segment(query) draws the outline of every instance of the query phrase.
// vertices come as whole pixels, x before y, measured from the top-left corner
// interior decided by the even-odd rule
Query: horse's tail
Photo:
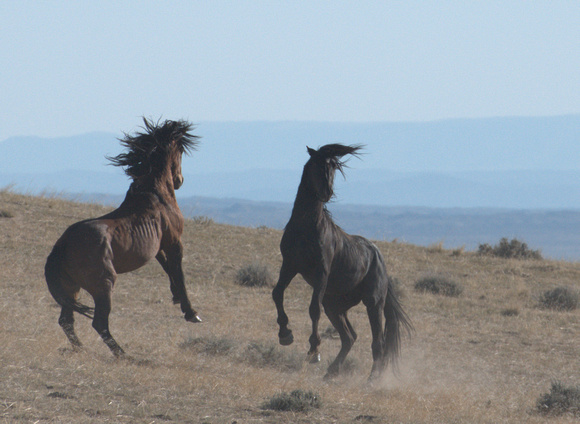
[[[92,319],[94,308],[89,307],[80,303],[74,298],[67,294],[63,286],[63,280],[70,279],[63,271],[62,265],[65,255],[65,244],[61,242],[57,242],[47,259],[45,267],[45,276],[49,291],[58,304],[64,307],[69,307],[80,314]]]
[[[401,345],[401,338],[403,330],[410,336],[414,330],[413,326],[408,316],[403,309],[393,285],[393,280],[388,276],[388,290],[384,310],[385,322],[384,336],[385,346],[384,356],[385,365],[391,364],[396,372],[397,368],[397,361],[400,353]]]

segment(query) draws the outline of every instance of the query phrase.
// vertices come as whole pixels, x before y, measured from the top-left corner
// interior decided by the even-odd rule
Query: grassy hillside
[[[327,365],[340,349],[338,339],[323,338],[321,365],[304,364],[310,326],[308,311],[310,288],[298,277],[287,290],[286,305],[296,342],[290,347],[277,346],[276,315],[269,288],[240,287],[234,283],[236,272],[250,263],[262,263],[276,276],[281,260],[278,248],[281,231],[220,225],[201,219],[187,222],[183,239],[185,247],[184,265],[191,302],[205,322],[198,324],[187,323],[171,300],[168,280],[158,263],[151,263],[136,272],[120,276],[114,290],[111,332],[133,360],[115,360],[85,317],[76,317],[77,333],[85,346],[84,352],[74,353],[57,323],[59,309],[48,292],[43,275],[44,262],[55,241],[70,223],[105,213],[108,209],[95,205],[66,202],[59,199],[29,197],[0,191],[0,364],[0,416],[3,422],[21,422],[268,423],[437,423],[514,423],[575,422],[572,414],[547,417],[536,412],[536,402],[557,380],[567,387],[580,384],[580,310],[562,311],[538,308],[539,299],[545,291],[562,285],[580,291],[580,263],[539,260],[510,260],[433,247],[424,248],[398,243],[378,242],[392,274],[400,283],[404,304],[415,325],[416,335],[404,342],[399,377],[390,373],[382,384],[369,387],[365,381],[371,369],[370,330],[364,308],[359,305],[349,314],[360,336],[349,357],[352,372],[328,383],[322,380]],[[271,397],[298,389],[316,393],[322,405],[307,412],[284,412],[261,408]],[[414,291],[415,282],[427,276],[437,276],[456,283],[463,289],[459,297],[447,297]],[[320,330],[326,330],[330,323],[323,317]],[[91,304],[91,299],[85,295],[82,302]]]

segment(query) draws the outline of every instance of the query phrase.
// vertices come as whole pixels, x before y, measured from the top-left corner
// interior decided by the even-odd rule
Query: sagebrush
[[[429,276],[423,278],[416,282],[414,287],[417,292],[425,292],[452,297],[457,297],[462,293],[463,289],[458,283],[443,276]]]
[[[550,309],[571,311],[577,309],[579,302],[579,296],[577,292],[567,287],[558,287],[554,289],[546,291],[540,298],[540,305],[545,308]]]
[[[502,258],[527,259],[534,259],[538,260],[543,258],[542,257],[540,250],[530,249],[526,243],[514,238],[511,241],[506,238],[502,238],[498,244],[494,246],[486,243],[484,244],[480,244],[478,250],[478,254],[498,257]]]
[[[290,393],[282,393],[273,397],[262,405],[262,409],[269,409],[278,411],[282,411],[305,412],[312,408],[320,408],[321,404],[319,395],[311,391],[306,391],[298,389],[300,390],[295,390]]]
[[[253,263],[244,267],[238,271],[235,278],[235,282],[241,286],[252,287],[268,287],[273,286],[274,280],[272,275],[268,267],[259,263]]]
[[[572,386],[566,386],[558,381],[554,381],[551,386],[550,392],[542,395],[537,402],[537,410],[541,413],[547,415],[554,415],[571,414],[577,417],[580,417],[580,385]]]

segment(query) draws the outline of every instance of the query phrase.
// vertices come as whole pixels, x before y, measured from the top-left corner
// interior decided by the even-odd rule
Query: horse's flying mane
[[[127,152],[118,155],[114,157],[107,157],[114,166],[124,167],[127,175],[135,179],[148,174],[152,172],[155,168],[159,159],[167,154],[169,149],[174,142],[175,144],[173,148],[177,148],[182,153],[188,154],[196,148],[199,138],[189,132],[195,127],[189,122],[182,120],[177,121],[167,120],[161,124],[147,119],[143,117],[144,124],[142,132],[137,132],[133,135],[125,133],[123,138],[119,140],[124,147],[127,148]]]
[[[350,146],[339,144],[328,144],[319,148],[318,151],[308,148],[308,151],[311,156],[315,156],[326,160],[326,159],[330,160],[334,167],[344,176],[343,169],[346,165],[347,160],[341,160],[342,157],[349,154],[359,158],[360,154],[360,150],[364,148],[364,145],[359,144]]]

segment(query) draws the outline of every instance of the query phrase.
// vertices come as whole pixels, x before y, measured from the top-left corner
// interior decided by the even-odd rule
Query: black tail
[[[389,284],[386,302],[385,303],[384,315],[386,320],[384,333],[385,345],[385,365],[391,364],[396,372],[397,366],[397,360],[399,356],[401,347],[401,341],[402,329],[410,336],[414,332],[414,328],[408,316],[404,311],[396,293],[394,289],[392,280],[389,276]]]
[[[89,307],[78,302],[73,298],[67,295],[62,284],[63,279],[67,278],[62,271],[61,264],[64,258],[65,248],[64,244],[58,242],[54,247],[47,259],[45,267],[45,276],[49,291],[58,304],[64,307],[69,307],[80,314],[92,319],[94,308]]]

